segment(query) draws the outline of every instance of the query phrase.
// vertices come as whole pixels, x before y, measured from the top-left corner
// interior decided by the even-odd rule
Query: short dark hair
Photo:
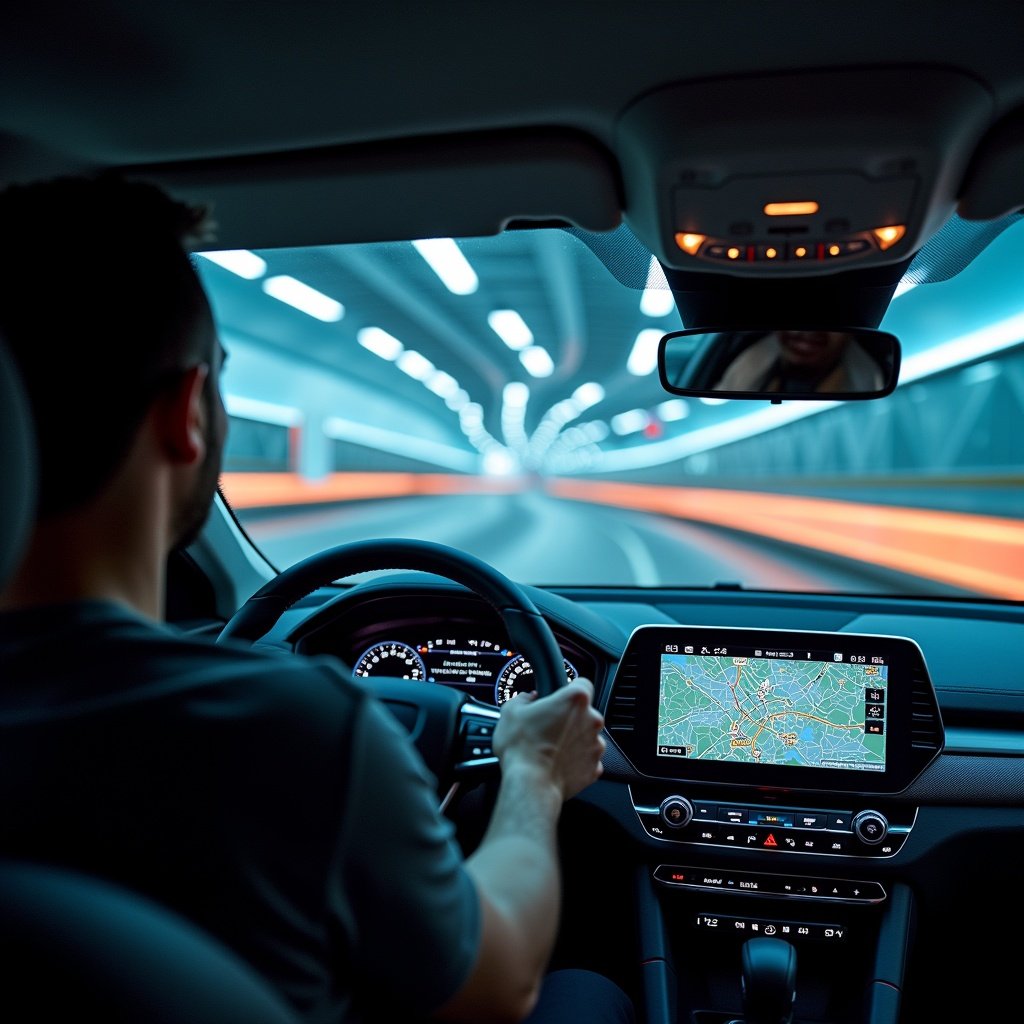
[[[9,187],[0,194],[0,237],[2,244],[0,283],[0,327],[26,382],[37,431],[40,457],[39,519],[74,509],[97,495],[125,458],[147,409],[169,374],[213,358],[209,345],[198,340],[213,333],[199,330],[210,310],[189,256],[190,246],[209,238],[208,210],[174,200],[155,184],[104,174],[93,177],[66,177]]]

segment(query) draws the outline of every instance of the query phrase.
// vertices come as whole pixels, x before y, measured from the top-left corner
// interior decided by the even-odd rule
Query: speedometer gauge
[[[508,662],[501,671],[495,686],[495,701],[499,706],[521,692],[529,692],[534,690],[532,665],[527,661],[523,655],[519,655]],[[568,660],[563,658],[567,680],[571,681],[579,677],[576,669]]]
[[[427,677],[423,660],[414,648],[402,642],[381,642],[372,646],[362,654],[355,666],[354,673],[357,677],[368,677],[373,676],[423,680]]]

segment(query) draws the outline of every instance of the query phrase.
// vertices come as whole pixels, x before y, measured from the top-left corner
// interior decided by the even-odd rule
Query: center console
[[[741,952],[749,939],[767,937],[793,944],[798,965],[795,1019],[836,1024],[895,1024],[913,917],[913,897],[892,867],[914,829],[918,809],[898,797],[938,755],[944,743],[940,714],[922,653],[914,641],[899,637],[695,626],[643,626],[633,632],[618,668],[606,711],[609,734],[632,769],[629,794],[650,852],[635,881],[649,1024],[723,1024],[741,1017]]]

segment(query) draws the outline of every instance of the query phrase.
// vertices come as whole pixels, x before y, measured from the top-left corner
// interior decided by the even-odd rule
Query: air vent
[[[944,734],[932,688],[924,672],[919,666],[914,669],[912,700],[911,738],[913,749],[933,754],[940,750],[944,743]]]
[[[613,733],[633,732],[636,725],[636,716],[639,687],[638,664],[635,656],[631,656],[620,664],[616,677],[606,716],[606,728]]]

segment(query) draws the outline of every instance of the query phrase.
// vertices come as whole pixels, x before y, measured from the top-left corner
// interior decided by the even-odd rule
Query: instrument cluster
[[[501,638],[470,637],[442,633],[427,637],[386,639],[378,640],[362,650],[352,667],[356,677],[371,678],[375,676],[410,679],[453,686],[486,703],[500,705],[519,693],[532,691],[533,668],[524,655],[512,649]],[[575,679],[580,674],[575,665],[563,655],[567,680]]]

